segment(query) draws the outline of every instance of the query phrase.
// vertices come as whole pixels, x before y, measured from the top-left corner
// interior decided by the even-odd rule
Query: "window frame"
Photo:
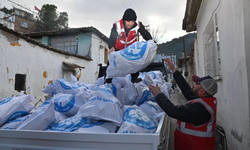
[[[208,24],[203,34],[203,38],[204,54],[204,63],[205,75],[209,75],[215,79],[221,79],[221,65],[220,50],[219,31],[218,27],[217,14],[215,14],[211,19]]]
[[[28,29],[28,23],[24,21],[21,21],[21,27]]]

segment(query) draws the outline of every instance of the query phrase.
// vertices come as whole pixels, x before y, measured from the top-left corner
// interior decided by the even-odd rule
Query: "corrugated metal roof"
[[[84,27],[74,28],[64,29],[56,30],[46,31],[34,32],[23,34],[26,36],[28,36],[32,38],[38,38],[44,36],[54,36],[71,35],[75,35],[81,33],[83,33],[92,32],[96,34],[102,39],[106,42],[108,42],[108,37],[106,36],[98,30],[95,28],[91,26],[92,27]]]

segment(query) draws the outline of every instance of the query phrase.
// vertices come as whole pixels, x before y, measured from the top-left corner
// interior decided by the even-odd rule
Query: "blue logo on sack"
[[[54,107],[56,111],[61,112],[67,112],[73,108],[75,103],[75,95],[63,95],[56,97],[54,100]],[[66,101],[69,101],[65,104],[62,104]]]
[[[114,54],[113,59],[113,63],[115,68],[117,68],[116,57]]]
[[[90,128],[94,126],[99,126],[104,124],[106,122],[104,121],[98,121],[92,120],[88,120],[85,124],[80,127],[83,128]]]
[[[154,105],[148,102],[144,104],[147,105],[153,108],[154,109],[156,110],[154,111],[160,111],[159,107],[157,107],[157,104],[154,104]]]
[[[145,73],[140,73],[139,77],[137,78],[142,78],[142,80],[145,76]]]
[[[82,118],[78,116],[74,116],[74,117],[69,118],[62,121],[58,123],[51,128],[50,129],[50,130],[61,131],[68,131],[70,132],[76,130],[80,127],[85,123],[86,123],[87,119],[86,118]]]
[[[121,51],[120,52],[121,56],[122,56],[127,59],[130,60],[137,60],[141,59],[144,55],[146,51],[147,46],[147,42],[137,42],[135,43]]]
[[[109,87],[108,85],[100,85],[102,86],[98,86],[97,89],[99,92],[106,94],[112,94],[112,92]]]
[[[14,120],[8,122],[7,124],[15,123],[18,122],[22,122],[26,120],[27,120],[27,119],[29,116],[30,115],[26,115],[26,116],[18,118]]]
[[[43,107],[49,104],[50,103],[52,98],[48,98],[43,104],[38,107]]]
[[[131,107],[129,109],[128,107],[124,113],[123,120],[123,121],[127,121],[128,122],[136,125],[140,127],[148,130],[152,130],[157,128],[157,123],[155,119],[151,116],[148,114],[144,112],[139,108],[135,108]]]
[[[153,75],[153,79],[156,79],[156,74],[152,71],[151,71],[147,73]]]
[[[111,84],[111,88],[113,93],[116,98],[117,95],[117,89],[115,85],[113,84]]]
[[[140,105],[146,101],[150,100],[149,99],[150,94],[151,96],[151,92],[149,90],[145,90],[142,95],[141,100],[140,98],[139,105]]]
[[[64,80],[60,79],[62,80],[59,80],[60,85],[66,90],[76,89],[80,87],[81,87],[81,86],[74,83],[68,82]]]
[[[0,101],[0,105],[2,105],[9,102],[13,97],[9,98],[6,98]]]
[[[7,119],[6,123],[7,122],[8,122],[17,118],[28,114],[27,112],[23,111],[19,111],[14,113]]]

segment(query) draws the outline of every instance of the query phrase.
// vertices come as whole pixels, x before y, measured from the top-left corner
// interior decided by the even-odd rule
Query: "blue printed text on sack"
[[[116,101],[109,99],[104,98],[104,97],[103,97],[98,96],[94,97],[88,100],[91,101],[95,101],[96,100],[106,102],[117,103],[120,107],[121,109],[122,107],[122,105]]]
[[[0,101],[0,105],[2,105],[8,103],[12,98],[13,97],[9,98],[6,98]]]

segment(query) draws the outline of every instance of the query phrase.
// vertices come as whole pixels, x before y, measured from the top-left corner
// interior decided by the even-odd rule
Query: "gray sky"
[[[161,43],[169,41],[174,38],[177,38],[181,36],[186,34],[186,32],[182,30],[182,20],[184,17],[186,2],[186,0],[32,0],[10,0],[31,9],[32,10],[34,9],[34,5],[40,9],[44,4],[52,4],[56,5],[59,12],[67,12],[69,16],[69,27],[83,27],[92,26],[98,29],[104,34],[109,37],[112,24],[122,18],[124,11],[128,8],[134,9],[137,15],[137,20],[141,21],[145,25],[149,25],[151,30],[156,30],[159,25],[160,29],[160,34],[161,36],[165,29],[166,31],[160,42]],[[12,8],[12,5],[18,8],[21,8],[16,5],[12,3],[7,0],[0,0],[0,7],[6,6],[8,8]]]

